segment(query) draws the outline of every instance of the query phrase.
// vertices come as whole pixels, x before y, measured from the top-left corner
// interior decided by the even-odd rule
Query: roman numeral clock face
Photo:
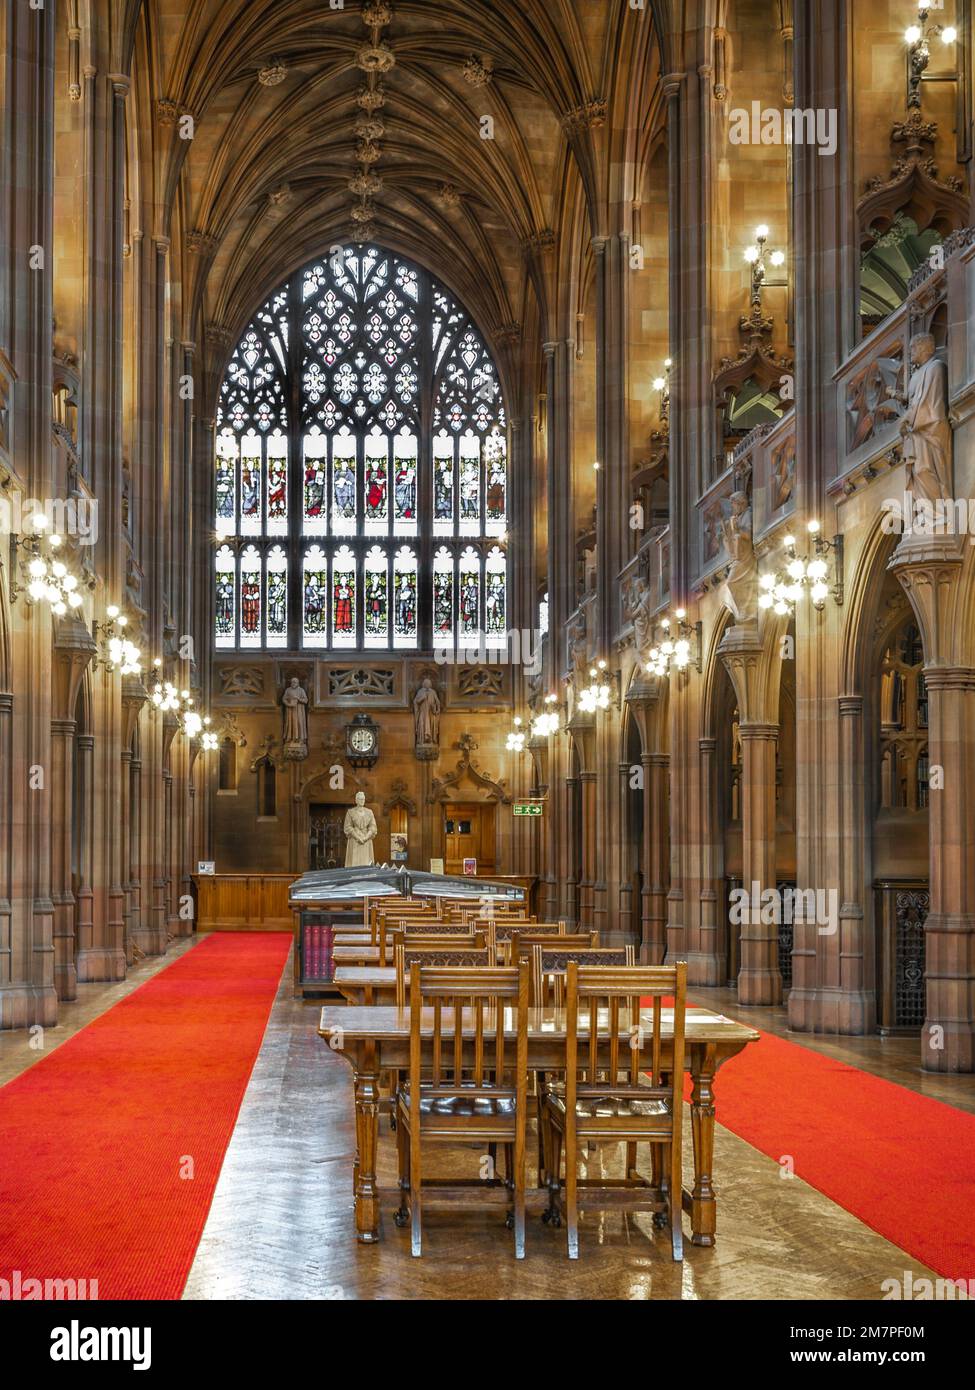
[[[378,757],[378,728],[363,716],[359,717],[346,727],[347,760],[355,767],[373,766]]]

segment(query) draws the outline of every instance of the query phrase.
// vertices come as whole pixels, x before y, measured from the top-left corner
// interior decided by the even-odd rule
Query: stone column
[[[668,791],[670,759],[666,754],[652,753],[642,755],[644,774],[644,822],[645,856],[644,914],[640,963],[663,964],[666,951],[667,899],[669,872],[669,800]]]
[[[77,972],[75,960],[75,901],[71,888],[73,816],[73,756],[75,725],[74,719],[53,719],[51,726],[51,762],[53,835],[52,840],[52,899],[54,907],[53,933],[54,955],[54,983],[59,999],[70,1000],[77,998]]]
[[[915,535],[900,541],[889,566],[905,589],[921,630],[925,657],[924,675],[928,698],[930,901],[925,933],[926,1017],[921,1038],[921,1066],[926,1070],[944,1072],[975,1071],[975,856],[972,849],[972,818],[975,805],[975,642],[970,615],[970,573],[966,574],[964,537]]]
[[[749,895],[749,910],[741,929],[741,953],[737,995],[742,1004],[780,1004],[782,999],[782,983],[777,956],[778,925],[775,921],[761,922],[761,894],[776,887],[776,748],[779,730],[777,722],[768,716],[777,705],[777,685],[771,682],[765,644],[760,641],[756,622],[729,627],[719,647],[738,699],[742,761],[741,774],[742,864],[743,887]]]

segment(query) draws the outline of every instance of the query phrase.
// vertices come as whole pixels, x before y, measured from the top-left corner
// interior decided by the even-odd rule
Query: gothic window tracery
[[[431,275],[371,244],[316,260],[290,278],[257,312],[231,357],[220,391],[214,457],[215,563],[215,640],[218,648],[416,649],[452,645],[502,645],[508,617],[506,541],[508,500],[507,420],[496,366],[470,316]]]

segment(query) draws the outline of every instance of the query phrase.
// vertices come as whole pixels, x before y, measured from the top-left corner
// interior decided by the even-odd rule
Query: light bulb
[[[52,604],[52,611],[59,616],[63,616],[67,610],[66,606],[63,602],[59,601]]]
[[[110,619],[115,619],[119,617],[120,609],[115,605],[109,605],[106,610],[106,616]]]
[[[759,259],[759,252],[757,247],[753,246],[748,246],[744,252],[744,258],[747,263],[754,264]]]
[[[62,578],[68,573],[66,567],[61,561],[54,561],[52,564],[52,571],[55,577]]]
[[[676,609],[676,618],[681,621],[686,617],[686,610],[682,608]]]
[[[76,589],[78,581],[72,574],[65,574],[63,581],[63,585],[64,589],[70,592]]]
[[[815,559],[809,563],[807,574],[810,579],[818,582],[825,579],[828,569],[827,563],[821,559]]]
[[[781,251],[777,250],[772,253],[770,258],[771,262],[774,267],[780,267],[784,264],[785,258],[785,254]]]
[[[775,582],[775,575],[768,573],[760,575],[759,582],[760,588],[764,590],[770,590],[774,588]]]
[[[768,238],[769,232],[769,227],[765,224],[760,224],[755,228],[755,232],[754,234],[757,241],[762,241]]]
[[[660,377],[656,377],[653,381],[653,388],[658,391],[662,391],[666,383],[664,378]]]
[[[905,39],[907,43],[913,45],[921,38],[921,29],[916,25],[910,25],[905,32]]]
[[[52,533],[48,538],[48,543],[52,548],[57,549],[61,544],[61,538],[57,533]]]
[[[807,531],[811,534],[815,535],[821,530],[821,524],[818,519],[811,519],[807,524]]]
[[[672,366],[672,358],[668,357],[664,359],[664,365],[667,370]]]
[[[780,600],[775,603],[774,608],[775,612],[780,615],[785,615],[788,611],[788,606],[784,601]]]
[[[786,569],[791,579],[798,581],[804,577],[805,573],[805,567],[804,562],[800,559],[792,560]]]
[[[33,529],[37,532],[42,532],[47,528],[48,520],[45,514],[41,512],[33,512],[30,519]]]
[[[73,590],[68,593],[67,600],[70,607],[75,608],[79,607],[83,603],[82,595]]]
[[[772,594],[766,592],[760,595],[758,601],[760,607],[764,609],[771,607],[774,601]]]
[[[941,36],[942,42],[946,45],[953,43],[957,37],[957,30],[952,26],[947,26],[942,32]]]
[[[43,560],[36,558],[29,563],[28,570],[29,575],[34,578],[41,578],[45,576],[47,572],[46,564]]]
[[[39,601],[45,597],[46,591],[46,585],[39,580],[33,580],[28,587],[28,593],[33,600]]]

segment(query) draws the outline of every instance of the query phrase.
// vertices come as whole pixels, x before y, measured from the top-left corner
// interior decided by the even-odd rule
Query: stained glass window
[[[348,546],[343,546],[336,553],[333,560],[332,583],[332,647],[356,646],[356,585],[355,558]]]
[[[396,554],[394,561],[393,614],[394,646],[415,646],[418,629],[417,561],[414,552],[408,547],[403,546]]]
[[[240,646],[245,647],[260,646],[262,641],[261,618],[262,577],[261,568],[261,558],[257,548],[250,544],[242,552],[240,564]]]
[[[227,648],[412,649],[500,642],[510,617],[504,550],[509,515],[507,421],[496,365],[469,313],[426,272],[375,245],[358,245],[316,260],[299,271],[260,307],[232,353],[221,386],[214,443],[215,575],[216,645]]]
[[[229,546],[223,545],[217,550],[215,568],[215,639],[217,647],[232,647],[236,645],[236,566],[234,554]]]
[[[266,565],[266,645],[270,647],[283,647],[287,645],[287,579],[288,567],[287,554],[282,546],[276,545],[268,553]]]
[[[380,546],[374,546],[366,553],[364,565],[364,646],[369,647],[387,647],[389,638],[388,588],[388,562],[386,553]]]

